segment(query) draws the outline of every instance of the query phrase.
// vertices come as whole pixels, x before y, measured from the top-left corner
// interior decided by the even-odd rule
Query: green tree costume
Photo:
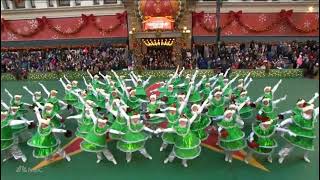
[[[110,126],[106,124],[104,127],[99,127],[98,124],[95,124],[91,129],[84,137],[82,142],[80,145],[80,146],[83,151],[90,152],[102,152],[106,147],[107,149],[106,134]]]
[[[286,140],[293,145],[305,150],[312,151],[314,151],[314,141],[316,137],[315,130],[315,122],[316,122],[315,118],[313,118],[309,120],[304,118],[301,114],[297,114],[292,117],[293,123],[291,123],[288,127],[289,130],[296,134],[296,136],[291,136],[287,134],[284,135],[284,139]]]
[[[53,126],[51,127],[57,128],[61,128],[62,126],[62,124],[59,118],[56,116],[58,113],[52,110],[50,113],[48,111],[44,110],[43,112],[42,110],[42,116],[44,119],[48,119],[49,118],[50,120],[50,124]]]
[[[194,120],[191,126],[191,130],[201,141],[206,140],[209,135],[207,131],[206,132],[206,128],[210,125],[211,121],[207,115],[203,114],[201,114]]]
[[[225,137],[219,136],[219,143],[220,147],[227,151],[237,151],[242,149],[246,147],[246,142],[244,139],[245,134],[241,130],[236,124],[234,120],[228,121],[224,119],[223,120],[217,123],[219,127],[223,128],[227,133],[227,136]]]
[[[50,156],[56,153],[60,148],[59,149],[60,141],[57,139],[56,139],[52,131],[52,128],[49,124],[47,127],[41,128],[43,127],[38,127],[37,131],[27,143],[30,146],[34,148],[33,152],[33,156],[36,158],[45,158]]]
[[[254,132],[253,141],[259,146],[255,148],[251,148],[249,145],[248,148],[250,149],[254,152],[258,154],[264,155],[268,155],[272,153],[277,146],[277,142],[273,137],[274,134],[276,130],[276,126],[275,125],[271,125],[267,128],[262,128],[258,125],[254,126],[253,124],[252,126],[252,131]],[[249,140],[248,143],[250,143]]]
[[[147,105],[148,113],[155,114],[158,109],[160,109],[160,106],[158,101],[154,102],[156,103],[150,103]],[[156,117],[152,117],[147,121],[151,124],[158,124],[162,122],[164,122],[165,119],[161,118],[162,117],[158,117],[154,116]]]
[[[84,111],[82,114],[83,119],[82,117],[78,122],[78,127],[76,133],[75,133],[77,137],[84,138],[91,129],[93,128],[94,124],[92,118],[91,119],[90,115],[86,115],[86,114]]]
[[[110,129],[115,130],[121,132],[125,134],[126,133],[128,129],[126,119],[119,115],[117,115],[115,120],[112,124],[110,128]],[[118,134],[109,133],[109,137],[112,139],[120,140],[122,137],[122,135]]]
[[[182,127],[178,124],[177,123],[174,127],[175,130],[177,135],[175,137],[175,141],[173,151],[176,157],[177,157],[180,159],[184,159],[186,160],[193,159],[199,156],[201,151],[201,145],[200,147],[201,142],[199,138],[190,130],[190,126],[184,127]]]
[[[239,113],[241,118],[243,119],[247,119],[251,117],[252,115],[252,109],[253,111],[252,107],[246,104],[240,109]],[[247,96],[243,97],[239,96],[237,99],[237,103],[240,104],[242,104],[244,101],[245,103],[248,97]]]
[[[215,117],[220,116],[224,114],[224,103],[225,105],[224,97],[221,97],[221,99],[219,101],[214,98],[212,99],[208,108],[208,113],[206,114],[210,117]]]
[[[117,147],[120,151],[125,152],[135,152],[139,150],[143,149],[146,141],[150,136],[146,133],[143,131],[144,125],[140,123],[137,124],[130,124],[127,131],[121,138],[117,143]]]
[[[14,146],[14,138],[13,131],[10,125],[9,126],[10,119],[6,118],[5,119],[1,121],[1,151],[9,149],[13,144]]]
[[[178,122],[179,115],[178,113],[174,114],[172,114],[168,112],[166,112],[166,117],[168,121],[167,128],[174,128],[175,126]],[[174,144],[176,135],[176,133],[172,132],[164,132],[161,137],[162,137],[163,142],[165,142],[167,144]]]

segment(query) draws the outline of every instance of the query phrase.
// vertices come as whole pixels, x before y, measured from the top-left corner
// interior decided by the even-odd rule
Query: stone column
[[[5,0],[1,0],[1,10],[4,10],[8,8],[6,2],[5,4]]]
[[[104,5],[104,0],[99,0],[99,5]]]
[[[81,2],[81,6],[92,6],[93,4],[93,0],[82,0]]]
[[[7,4],[10,10],[11,9],[16,9],[15,3],[12,1],[11,0],[7,0]]]
[[[117,4],[122,4],[122,0],[117,0]]]
[[[30,0],[25,0],[25,8],[28,9],[32,8],[32,5]]]
[[[75,7],[76,5],[76,1],[74,0],[70,0],[70,7]]]
[[[58,0],[52,0],[53,7],[57,8],[58,6]]]

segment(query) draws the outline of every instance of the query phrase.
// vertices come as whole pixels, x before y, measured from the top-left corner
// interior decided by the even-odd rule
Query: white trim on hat
[[[8,115],[8,112],[6,111],[1,111],[1,115]]]
[[[303,99],[299,101],[296,103],[298,105],[306,103],[307,102]]]
[[[53,104],[49,103],[47,103],[46,102],[45,107],[48,107],[53,108]]]
[[[234,110],[227,110],[224,112],[224,116],[226,116],[226,115],[231,113],[232,114],[236,113],[235,112]]]
[[[220,86],[216,86],[214,89],[214,91],[222,90],[221,89],[221,87]]]
[[[152,94],[151,96],[150,94],[150,99],[155,99],[155,101],[157,97],[156,94]]]
[[[247,95],[247,91],[244,91],[240,93],[240,96],[245,95]]]
[[[191,110],[195,107],[199,108],[197,109],[199,110],[200,109],[200,105],[196,104],[194,104],[191,106]]]
[[[188,119],[186,118],[179,118],[178,122],[179,120],[179,122],[182,121],[188,122]]]
[[[315,109],[314,108],[314,106],[315,105],[311,104],[307,106],[301,109],[303,110],[301,111],[305,112],[311,110]]]
[[[49,125],[51,121],[51,119],[49,118],[45,119],[41,118],[39,122],[40,124],[44,124]]]
[[[229,109],[237,109],[238,108],[237,105],[233,104],[230,104],[229,107]]]
[[[107,120],[99,118],[98,117],[98,122],[107,123]]]
[[[140,115],[138,114],[137,115],[133,115],[132,114],[131,119],[140,119]]]
[[[215,92],[214,96],[220,95],[220,97],[223,93],[220,91],[216,91],[218,92]]]
[[[271,89],[271,86],[266,86],[264,89],[264,91],[268,91],[267,90],[271,91],[272,87]]]
[[[21,98],[23,96],[21,95],[14,95],[15,100],[17,98]]]
[[[178,110],[174,107],[167,107],[166,110],[169,111],[175,111]]]

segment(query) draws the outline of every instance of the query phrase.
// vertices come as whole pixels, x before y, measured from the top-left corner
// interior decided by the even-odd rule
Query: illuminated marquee
[[[174,20],[171,19],[167,17],[149,17],[147,20],[143,21],[143,29],[144,31],[149,30],[173,30],[174,24]]]

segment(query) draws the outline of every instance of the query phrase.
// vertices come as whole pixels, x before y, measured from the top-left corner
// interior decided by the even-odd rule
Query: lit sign
[[[143,29],[146,30],[160,30],[158,29],[165,30],[172,30],[174,25],[174,20],[172,20],[166,17],[151,17],[149,18],[143,22]]]

